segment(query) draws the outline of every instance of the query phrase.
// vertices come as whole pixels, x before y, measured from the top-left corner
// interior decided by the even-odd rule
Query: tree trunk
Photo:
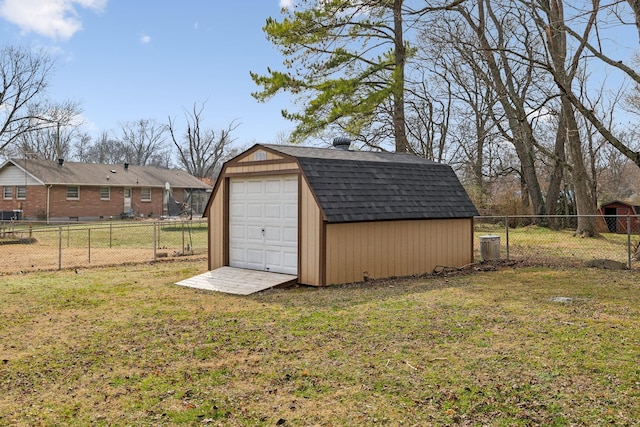
[[[596,234],[596,223],[595,218],[596,208],[589,189],[589,177],[584,162],[582,143],[571,99],[563,89],[571,87],[572,76],[566,72],[565,64],[567,60],[566,32],[564,22],[563,5],[562,0],[550,0],[544,5],[548,20],[548,25],[546,29],[547,43],[551,56],[554,78],[561,92],[562,118],[562,127],[566,129],[566,137],[572,164],[572,174],[578,220],[576,233],[585,237],[590,237]]]
[[[631,8],[634,14],[636,28],[637,28],[639,36],[640,36],[640,0],[627,0],[627,1]]]
[[[395,146],[396,152],[409,152],[409,145],[406,133],[405,112],[404,85],[404,71],[406,59],[406,51],[403,39],[403,21],[402,12],[403,0],[394,0],[393,8],[394,20],[395,72],[393,96],[393,124],[395,140]]]
[[[562,95],[562,101],[567,131],[567,138],[572,164],[572,173],[578,219],[577,225],[576,234],[585,237],[591,237],[597,234],[595,217],[596,211],[596,207],[591,195],[589,187],[589,179],[584,162],[582,145],[572,105],[568,97]]]
[[[552,173],[550,176],[547,194],[547,214],[553,216],[557,214],[557,208],[566,160],[565,151],[565,144],[566,134],[563,116],[564,112],[562,110],[559,116],[559,120],[554,148],[554,168]],[[556,228],[560,225],[556,218],[551,218],[550,224]]]
[[[531,125],[527,120],[523,97],[513,90],[514,81],[505,81],[505,79],[513,79],[509,65],[502,46],[492,46],[486,35],[485,9],[490,10],[490,4],[487,0],[478,2],[477,17],[477,23],[471,14],[461,9],[457,9],[470,25],[478,39],[480,53],[483,57],[490,73],[486,80],[487,84],[492,85],[504,110],[513,137],[512,141],[521,165],[521,173],[527,188],[535,216],[540,216],[545,214],[545,202],[540,186],[535,166],[534,144],[535,139]],[[500,61],[495,58],[495,54],[501,56]],[[539,224],[539,217],[534,221]]]

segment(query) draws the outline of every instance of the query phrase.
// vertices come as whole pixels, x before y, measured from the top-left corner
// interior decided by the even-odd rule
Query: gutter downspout
[[[47,190],[46,209],[46,222],[47,226],[49,224],[50,206],[50,190],[52,186],[52,184],[50,184],[47,186]]]

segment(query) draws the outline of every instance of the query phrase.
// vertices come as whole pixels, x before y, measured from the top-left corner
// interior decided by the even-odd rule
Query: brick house
[[[146,166],[99,164],[32,159],[10,159],[0,166],[0,219],[12,218],[35,220],[91,220],[130,217],[157,217],[171,215],[187,210],[197,217],[202,213],[212,187],[183,171]]]

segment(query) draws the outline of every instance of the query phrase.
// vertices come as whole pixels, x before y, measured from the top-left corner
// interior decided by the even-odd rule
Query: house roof
[[[406,154],[370,152],[277,145],[259,145],[265,148],[296,159],[328,222],[352,222],[408,219],[467,218],[479,215],[477,210],[450,166]]]
[[[110,186],[153,187],[164,187],[167,182],[174,188],[210,189],[211,187],[197,178],[183,171],[165,169],[149,166],[142,166],[130,165],[126,169],[124,165],[111,165],[90,163],[70,162],[65,161],[61,166],[56,162],[47,160],[31,159],[9,159],[0,169],[12,164],[29,174],[44,185]]]

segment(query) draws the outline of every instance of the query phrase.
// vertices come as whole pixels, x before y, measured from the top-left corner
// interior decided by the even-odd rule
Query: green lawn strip
[[[35,244],[56,247],[60,244],[64,247],[86,247],[90,241],[92,247],[153,247],[154,235],[158,247],[170,247],[181,246],[183,242],[191,247],[206,248],[207,238],[207,227],[205,222],[160,222],[156,223],[154,234],[154,224],[149,222],[117,222],[110,224],[106,222],[99,223],[54,225],[43,227],[34,228],[29,235],[37,239]],[[26,236],[27,230],[23,228],[19,230],[20,236]]]
[[[554,265],[583,265],[587,261],[606,258],[625,263],[628,263],[628,241],[629,237],[625,234],[613,233],[600,233],[597,237],[587,238],[576,236],[574,231],[570,229],[557,230],[533,225],[510,228],[508,232],[509,250],[509,258],[517,260],[524,260],[550,263]],[[492,235],[500,237],[501,251],[501,257],[506,257],[507,234],[504,225],[479,223],[474,228],[475,241],[480,242],[480,236]],[[636,245],[640,238],[635,234],[630,237],[632,245]],[[480,259],[480,244],[476,242],[476,258]]]
[[[417,280],[400,280],[331,287],[273,290],[245,297],[204,292],[172,285],[176,281],[200,271],[202,264],[167,263],[130,267],[7,276],[0,279],[0,350],[0,425],[274,425],[283,419],[289,425],[572,425],[632,425],[640,416],[640,282],[638,272],[532,268]]]

